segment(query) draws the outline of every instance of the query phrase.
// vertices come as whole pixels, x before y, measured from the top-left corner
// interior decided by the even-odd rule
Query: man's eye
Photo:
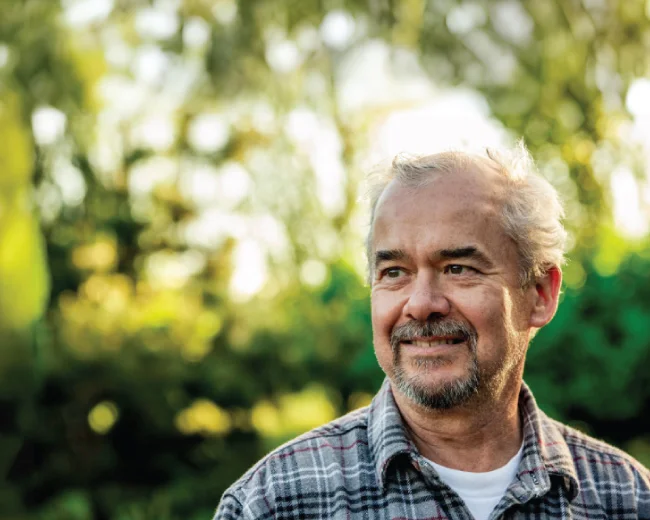
[[[470,274],[471,272],[475,272],[475,269],[471,268],[472,267],[457,264],[453,264],[445,267],[445,272],[453,275]]]
[[[392,267],[390,268],[384,269],[382,272],[382,277],[393,279],[399,278],[403,273],[403,269],[396,267]]]

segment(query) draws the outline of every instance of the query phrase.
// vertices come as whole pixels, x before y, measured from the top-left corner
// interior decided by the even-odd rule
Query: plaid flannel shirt
[[[386,519],[471,520],[472,516],[460,497],[440,480],[435,471],[421,456],[407,434],[387,380],[368,407],[360,409],[301,436],[271,452],[225,492],[213,520],[290,518],[301,519]],[[650,519],[650,471],[627,454],[549,418],[538,408],[528,387],[523,384],[520,397],[524,441],[523,454],[516,477],[489,518],[636,519]]]

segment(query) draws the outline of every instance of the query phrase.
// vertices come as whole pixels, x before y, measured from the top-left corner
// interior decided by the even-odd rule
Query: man
[[[561,224],[562,208],[552,187],[537,174],[522,144],[508,154],[489,151],[486,157],[450,152],[414,159],[397,158],[386,176],[374,180],[371,195],[372,216],[368,244],[373,333],[377,360],[388,377],[372,404],[295,439],[266,456],[225,493],[216,514],[216,519],[307,518],[477,519],[498,518],[650,518],[650,471],[626,454],[548,418],[538,407],[522,379],[526,352],[534,333],[551,320],[557,308],[566,233]]]

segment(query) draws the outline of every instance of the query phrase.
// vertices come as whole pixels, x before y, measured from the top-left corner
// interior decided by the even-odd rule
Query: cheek
[[[374,291],[371,295],[371,314],[373,334],[373,341],[375,353],[379,365],[389,377],[393,375],[393,355],[390,343],[390,335],[401,314],[399,308],[389,294]]]
[[[498,292],[486,291],[476,291],[471,294],[467,294],[460,297],[455,300],[458,309],[466,320],[475,328],[479,336],[479,343],[499,341],[499,338],[504,335],[504,326],[509,323],[511,310],[503,294]]]
[[[476,295],[471,304],[471,310],[467,309],[466,317],[475,328],[479,336],[479,342],[478,357],[484,361],[502,359],[509,352],[519,344],[520,331],[522,327],[520,315],[519,303],[507,291],[493,294]]]
[[[389,337],[392,329],[395,324],[399,319],[402,307],[399,300],[395,294],[388,293],[384,291],[373,291],[371,295],[371,309],[372,323],[375,340]]]

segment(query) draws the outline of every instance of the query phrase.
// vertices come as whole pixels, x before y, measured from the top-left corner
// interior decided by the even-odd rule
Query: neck
[[[522,443],[522,427],[518,409],[518,399],[521,383],[520,379],[501,391],[498,396],[490,396],[483,399],[476,399],[466,405],[448,410],[432,410],[423,408],[413,402],[397,390],[393,392],[397,404],[412,439],[422,456],[445,467],[471,472],[486,472],[502,467],[517,453]]]

